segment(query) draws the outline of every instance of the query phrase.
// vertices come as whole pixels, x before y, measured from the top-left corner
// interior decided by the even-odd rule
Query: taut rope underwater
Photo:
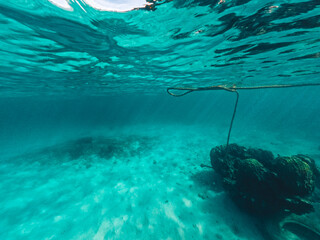
[[[231,87],[229,87],[222,85],[195,88],[187,87],[173,87],[167,88],[167,92],[172,96],[176,97],[180,97],[195,91],[217,90],[223,90],[231,92],[235,92],[237,95],[233,113],[230,124],[229,129],[227,140],[226,151],[226,155],[227,155],[229,143],[232,127],[236,112],[239,98],[239,92],[236,90],[251,90],[262,89],[283,88],[304,87],[316,86],[320,86],[320,83],[310,83],[306,84],[302,84],[280,85],[259,86],[247,87],[236,87],[235,85]],[[184,93],[178,94],[173,93],[172,90],[181,91],[185,91]]]

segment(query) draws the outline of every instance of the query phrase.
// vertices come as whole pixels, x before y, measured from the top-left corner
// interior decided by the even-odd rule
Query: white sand
[[[226,129],[205,129],[193,126],[133,126],[120,130],[100,130],[98,134],[109,138],[124,139],[132,135],[127,147],[132,153],[116,154],[107,160],[95,154],[87,155],[71,161],[65,154],[39,153],[23,156],[11,161],[1,162],[0,167],[0,217],[0,239],[115,239],[256,239],[263,239],[255,225],[254,219],[239,210],[231,201],[216,182],[217,178],[212,169],[200,168],[201,163],[210,165],[209,153],[211,148],[226,142]],[[276,153],[285,154],[303,153],[316,155],[320,153],[315,143],[280,136],[276,133],[263,133],[254,131],[242,136],[232,135],[232,142],[271,150]]]

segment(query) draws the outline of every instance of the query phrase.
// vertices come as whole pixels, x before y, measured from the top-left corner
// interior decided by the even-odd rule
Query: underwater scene
[[[0,240],[70,240],[136,239],[175,240],[203,239],[214,240],[320,240],[320,0],[301,1],[215,0],[2,0],[0,7]]]

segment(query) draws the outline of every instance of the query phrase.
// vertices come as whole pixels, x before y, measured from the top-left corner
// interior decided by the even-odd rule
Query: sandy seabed
[[[192,126],[168,125],[157,126],[133,126],[119,130],[102,129],[92,134],[41,148],[39,150],[0,162],[0,230],[0,239],[143,239],[253,239],[258,240],[263,238],[254,219],[237,208],[222,189],[217,176],[212,169],[204,168],[199,165],[203,164],[210,165],[209,153],[211,148],[226,143],[226,129],[211,129]],[[262,133],[258,131],[252,131],[242,135],[233,134],[231,141],[247,146],[260,147],[284,155],[303,153],[319,158],[319,150],[315,143],[281,136],[277,133]]]

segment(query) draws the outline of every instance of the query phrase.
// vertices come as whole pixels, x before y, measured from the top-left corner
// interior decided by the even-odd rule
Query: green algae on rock
[[[316,169],[314,165],[314,161],[311,159],[302,155],[295,155],[297,156],[285,157],[278,157],[276,163],[275,169],[274,169],[277,173],[279,178],[287,191],[293,195],[304,196],[312,193],[315,187],[315,181],[316,175],[315,173]]]
[[[225,145],[216,147],[211,150],[210,156],[213,169],[222,177],[224,186],[238,205],[247,210],[255,214],[273,214],[287,211],[298,214],[310,212],[313,208],[310,196],[315,189],[316,177],[318,173],[314,160],[304,155],[299,155],[288,157],[280,157],[275,158],[271,152],[260,149],[248,148],[234,144],[230,144],[227,150]]]

